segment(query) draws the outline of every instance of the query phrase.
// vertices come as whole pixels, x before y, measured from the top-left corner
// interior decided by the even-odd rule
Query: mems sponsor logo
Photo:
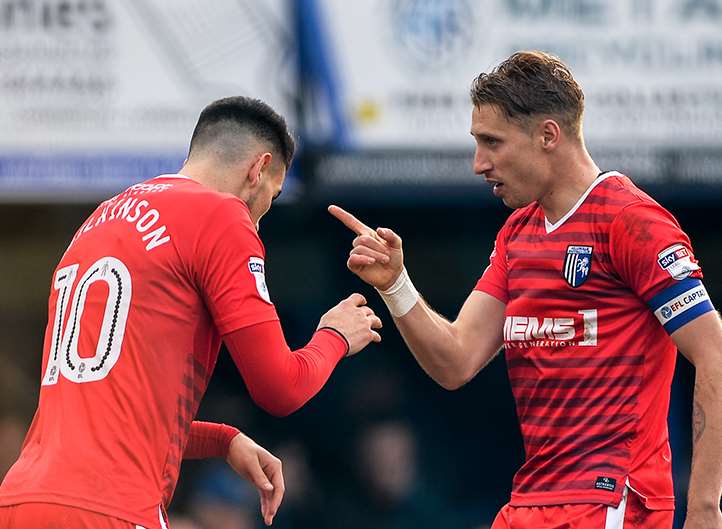
[[[597,311],[593,309],[577,311],[582,317],[556,317],[510,316],[506,317],[503,331],[505,346],[522,348],[539,347],[590,346],[597,346]]]

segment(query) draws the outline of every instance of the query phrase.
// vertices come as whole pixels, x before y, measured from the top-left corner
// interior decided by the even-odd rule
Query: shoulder
[[[612,170],[607,177],[598,185],[596,191],[591,198],[591,202],[601,209],[613,213],[619,213],[627,208],[639,205],[643,206],[648,205],[663,209],[657,202],[646,193],[637,187],[630,178],[623,174]]]
[[[671,214],[650,196],[635,185],[627,176],[617,172],[610,172],[608,177],[601,182],[587,200],[592,219],[612,230],[623,228],[622,231],[631,232],[635,239],[648,228],[649,224],[664,219],[676,222]]]
[[[666,245],[666,241],[678,240],[688,242],[688,237],[673,214],[641,190],[634,188],[633,198],[616,208],[610,228],[610,243],[614,246],[628,247],[636,252],[641,252],[648,246],[653,246],[658,250],[662,249],[656,247],[660,241]]]

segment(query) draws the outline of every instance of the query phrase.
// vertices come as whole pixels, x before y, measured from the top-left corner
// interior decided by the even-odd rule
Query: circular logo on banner
[[[398,49],[402,52],[403,58],[417,68],[438,70],[453,66],[464,59],[473,44],[474,18],[471,6],[467,0],[393,0],[391,6],[391,18],[394,41]]]

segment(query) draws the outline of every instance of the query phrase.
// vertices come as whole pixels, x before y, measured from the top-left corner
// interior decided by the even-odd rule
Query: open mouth
[[[491,185],[492,183],[492,191],[495,196],[499,196],[504,185],[503,183],[497,182],[490,182]]]

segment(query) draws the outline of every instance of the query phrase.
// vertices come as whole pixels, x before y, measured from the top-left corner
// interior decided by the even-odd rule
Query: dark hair
[[[234,162],[247,153],[247,149],[250,137],[266,144],[284,161],[287,169],[291,164],[295,149],[295,142],[288,129],[285,119],[261,100],[242,96],[235,96],[217,100],[205,107],[201,113],[191,138],[189,153],[189,158],[196,152],[211,148],[216,156],[225,162]]]
[[[584,94],[568,68],[561,60],[554,56],[541,51],[527,51],[514,53],[489,73],[481,73],[473,82],[470,92],[472,101],[475,106],[487,104],[496,105],[508,118],[525,124],[532,116],[547,115],[558,119],[560,126],[579,136],[581,132],[581,123],[584,106]]]

